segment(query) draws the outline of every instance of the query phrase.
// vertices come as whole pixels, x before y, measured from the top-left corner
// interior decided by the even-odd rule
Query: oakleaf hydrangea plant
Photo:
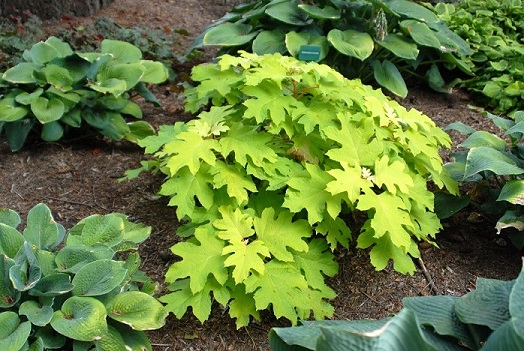
[[[230,316],[236,318],[238,327],[248,324],[251,316],[259,319],[259,311],[271,308],[276,317],[284,317],[295,323],[312,315],[318,319],[331,316],[334,308],[327,302],[336,294],[324,281],[325,276],[334,276],[338,270],[332,251],[339,246],[348,247],[353,235],[347,222],[355,211],[368,216],[357,236],[357,247],[370,248],[371,262],[379,271],[392,261],[395,270],[410,274],[416,269],[411,257],[419,257],[417,242],[423,240],[432,241],[441,224],[433,211],[433,194],[426,188],[428,180],[453,192],[458,190],[443,168],[438,148],[450,146],[450,138],[426,116],[414,109],[408,111],[380,91],[364,85],[358,80],[348,80],[328,66],[275,54],[263,56],[242,52],[240,57],[224,55],[215,63],[196,66],[192,72],[192,79],[199,84],[186,90],[187,110],[201,113],[194,120],[161,128],[156,136],[147,137],[139,143],[152,158],[142,162],[142,169],[128,171],[127,178],[134,178],[141,170],[160,171],[167,176],[159,192],[168,197],[179,218],[188,221],[177,233],[189,239],[173,246],[172,251],[182,259],[170,266],[165,277],[171,292],[160,299],[180,318],[189,307],[202,322],[210,315],[212,298],[228,308]]]

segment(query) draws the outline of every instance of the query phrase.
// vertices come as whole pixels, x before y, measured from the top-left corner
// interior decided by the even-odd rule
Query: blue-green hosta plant
[[[151,127],[144,121],[127,122],[124,117],[142,118],[142,112],[138,104],[132,101],[132,92],[139,94],[154,103],[158,102],[145,85],[149,83],[161,83],[167,79],[167,69],[162,63],[149,60],[142,60],[142,53],[138,48],[126,42],[111,40],[103,40],[100,52],[92,52],[86,53],[74,52],[68,44],[54,37],[50,37],[44,42],[39,42],[23,53],[24,61],[9,69],[3,73],[0,82],[0,131],[6,134],[12,151],[20,149],[31,131],[37,131],[44,141],[55,141],[61,138],[68,128],[78,128],[87,125],[101,132],[104,136],[116,140],[126,138],[133,141],[144,135],[153,134]]]
[[[345,351],[368,351],[383,350],[394,351],[417,350],[431,351],[452,350],[460,351],[475,350],[522,350],[524,342],[524,268],[515,280],[507,281],[493,279],[477,278],[476,289],[461,297],[447,296],[432,296],[410,297],[403,299],[403,308],[396,316],[378,320],[355,320],[303,321],[300,326],[287,328],[273,328],[269,337],[272,351],[299,351],[314,350]]]
[[[524,246],[524,111],[518,111],[512,115],[514,120],[504,118],[488,113],[487,115],[504,133],[502,138],[487,131],[478,131],[459,122],[448,125],[447,130],[456,130],[469,137],[458,146],[464,149],[453,153],[454,162],[445,165],[454,179],[463,184],[469,183],[474,185],[474,189],[460,197],[456,197],[439,194],[439,207],[449,209],[441,217],[450,215],[471,203],[477,205],[480,211],[494,222],[498,233],[506,229],[512,242],[521,250]]]
[[[426,116],[415,109],[408,111],[382,93],[356,80],[348,80],[330,67],[277,54],[260,56],[243,52],[239,58],[224,54],[217,63],[195,66],[191,78],[199,84],[186,92],[186,108],[194,113],[211,102],[210,110],[199,113],[197,118],[189,122],[162,127],[157,135],[143,139],[139,143],[152,158],[142,162],[142,169],[127,172],[128,179],[136,176],[140,170],[161,171],[167,178],[158,193],[170,197],[169,205],[176,206],[177,216],[188,223],[178,231],[188,240],[172,246],[172,251],[182,259],[170,267],[165,277],[172,292],[162,297],[168,308],[180,318],[190,305],[194,314],[202,321],[208,318],[213,299],[224,305],[239,327],[248,324],[251,316],[258,318],[260,310],[271,309],[277,317],[285,317],[294,323],[313,314],[318,319],[332,315],[334,309],[326,302],[336,295],[324,282],[324,276],[334,276],[338,269],[331,252],[340,245],[348,248],[352,235],[347,223],[352,213],[361,212],[367,217],[357,238],[358,248],[370,248],[371,262],[380,271],[392,260],[396,271],[411,273],[416,270],[411,257],[419,257],[418,242],[424,240],[432,241],[441,224],[433,211],[433,194],[425,187],[428,180],[453,192],[456,187],[443,168],[438,148],[451,145],[449,137]]]
[[[302,45],[314,45],[320,52],[318,60],[337,70],[348,78],[359,78],[366,84],[377,84],[399,96],[405,97],[408,91],[405,80],[412,77],[425,80],[434,90],[447,92],[456,82],[445,81],[440,71],[458,68],[469,74],[471,69],[461,57],[471,53],[468,44],[451,30],[430,10],[412,1],[404,0],[322,0],[307,1],[286,0],[263,0],[237,6],[222,18],[211,25],[196,39],[193,48],[210,45],[222,46],[221,53],[234,54],[239,48],[259,54],[279,53],[301,58]]]
[[[4,351],[43,350],[57,349],[78,351],[83,350],[153,350],[144,330],[158,329],[164,325],[166,313],[163,305],[151,295],[155,290],[155,284],[139,270],[140,258],[136,252],[139,243],[148,238],[152,228],[130,222],[123,214],[94,215],[83,219],[67,233],[63,226],[55,221],[48,207],[40,203],[29,211],[24,231],[17,229],[21,221],[20,217],[14,210],[0,208],[0,349]]]
[[[474,54],[465,59],[475,64],[473,70],[475,76],[463,81],[462,85],[470,91],[475,93],[484,106],[492,108],[496,113],[507,114],[513,111],[524,109],[524,2],[520,0],[464,0],[454,4],[439,3],[435,6],[435,10],[451,29],[463,38],[469,43]]]

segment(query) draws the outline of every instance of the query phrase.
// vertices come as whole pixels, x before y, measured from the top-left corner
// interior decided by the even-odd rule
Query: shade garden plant
[[[169,197],[179,219],[186,222],[177,232],[188,239],[173,246],[171,251],[181,259],[171,265],[165,276],[171,292],[160,298],[177,317],[181,318],[189,307],[200,321],[208,319],[213,299],[225,306],[239,327],[247,325],[252,317],[258,319],[261,310],[271,309],[276,317],[284,317],[294,323],[311,315],[318,319],[333,316],[333,307],[327,302],[336,295],[324,280],[336,274],[338,269],[332,252],[339,247],[348,247],[354,237],[358,248],[370,248],[371,263],[380,271],[392,260],[394,269],[403,273],[414,273],[413,258],[419,257],[418,241],[432,242],[441,225],[433,210],[433,195],[426,185],[428,181],[453,193],[457,192],[457,185],[442,166],[439,149],[450,145],[450,138],[426,116],[414,109],[408,111],[382,93],[356,80],[348,80],[328,66],[276,54],[260,56],[242,51],[240,58],[224,54],[216,63],[195,66],[191,78],[198,84],[185,90],[187,110],[200,113],[194,120],[161,127],[157,135],[144,138],[139,143],[151,157],[143,161],[141,169],[127,171],[127,178],[134,178],[142,171],[160,172],[166,176],[159,194]],[[364,218],[359,232],[351,233],[350,222]]]
[[[133,95],[139,95],[153,103],[159,103],[145,84],[156,84],[164,82],[168,76],[167,68],[160,62],[142,59],[142,53],[137,47],[126,42],[106,39],[101,44],[100,52],[74,52],[69,45],[55,37],[50,37],[45,41],[37,43],[24,52],[24,61],[5,71],[0,79],[0,133],[6,134],[11,150],[16,151],[22,147],[30,133],[36,133],[45,141],[55,141],[61,139],[70,129],[87,127],[95,130],[107,137],[114,140],[125,138],[132,141],[153,133],[152,127],[145,121],[128,122],[126,118],[140,119],[143,115],[140,106],[132,100]]]
[[[240,49],[259,54],[279,53],[301,58],[305,52],[316,51],[313,60],[327,64],[349,78],[360,78],[364,83],[378,85],[399,96],[406,97],[407,90],[406,79],[417,79],[427,82],[432,89],[447,93],[459,80],[445,80],[451,70],[457,69],[471,75],[471,65],[463,58],[473,54],[467,42],[448,28],[446,24],[433,11],[413,1],[401,0],[370,1],[340,0],[301,1],[293,0],[261,0],[239,5],[207,27],[201,35],[195,39],[192,49],[208,46],[220,46],[220,53],[234,54]]]
[[[140,257],[136,251],[139,244],[149,237],[152,228],[131,222],[122,214],[93,215],[83,219],[66,233],[66,229],[54,220],[49,207],[39,203],[28,212],[25,230],[18,230],[22,218],[14,210],[0,208],[0,348],[6,351],[63,349],[68,350],[153,350],[144,330],[160,329],[164,324],[167,313],[162,305],[154,296],[156,284],[139,270]]]

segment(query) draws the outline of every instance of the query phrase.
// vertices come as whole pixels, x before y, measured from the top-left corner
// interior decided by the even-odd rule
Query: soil
[[[162,282],[167,269],[176,259],[169,248],[180,239],[175,235],[178,223],[174,209],[167,206],[167,199],[155,196],[163,180],[161,176],[145,175],[136,180],[120,183],[115,181],[129,169],[136,168],[143,157],[142,149],[126,142],[111,142],[98,137],[86,137],[52,144],[32,141],[21,151],[12,154],[4,139],[0,139],[0,207],[16,209],[24,218],[30,208],[41,202],[45,203],[54,211],[55,219],[69,229],[88,214],[120,212],[153,228],[151,237],[141,245],[142,267],[155,281]],[[444,229],[437,237],[438,248],[421,245],[422,264],[412,277],[396,273],[390,267],[378,272],[371,266],[367,252],[353,248],[338,251],[339,274],[328,282],[339,295],[333,302],[336,319],[381,318],[401,310],[401,299],[406,296],[441,294],[460,296],[475,288],[475,279],[479,277],[507,280],[515,278],[520,270],[522,252],[517,251],[503,235],[497,235],[492,223],[474,213],[471,208],[443,222]],[[219,305],[213,307],[212,315],[203,325],[188,311],[181,321],[170,315],[164,328],[147,333],[156,350],[270,350],[267,336],[271,327],[289,325],[285,320],[277,320],[268,313],[263,313],[261,321],[253,321],[248,327],[237,330],[234,322]],[[124,26],[174,27],[186,29],[189,33],[174,50],[183,53],[191,42],[206,26],[226,13],[230,6],[217,1],[191,0],[116,0],[95,16],[110,16]],[[461,121],[476,128],[491,129],[483,117],[467,107],[474,103],[464,91],[456,90],[449,94],[439,94],[417,86],[410,88],[410,95],[400,103],[410,108],[416,108],[429,115],[441,128],[454,121]],[[145,119],[156,126],[190,118],[184,111],[180,97],[172,86],[166,85],[155,88],[154,92],[161,103],[161,108],[143,104]],[[184,64],[174,64],[175,73],[188,73],[191,66],[199,62],[194,61]],[[209,49],[201,60],[210,60],[214,52]],[[460,141],[458,135],[451,135],[456,145]],[[51,27],[60,23],[46,22]]]

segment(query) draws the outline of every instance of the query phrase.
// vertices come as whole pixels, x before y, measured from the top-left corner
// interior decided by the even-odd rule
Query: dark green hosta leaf
[[[34,119],[24,119],[13,122],[4,124],[4,130],[7,137],[9,146],[12,151],[16,151],[20,150],[23,146],[29,133],[33,127],[35,123]]]
[[[328,6],[321,8],[317,6],[305,4],[299,4],[298,7],[303,11],[307,13],[309,17],[317,19],[326,19],[335,20],[340,19],[341,15],[340,9],[336,9],[330,6]]]
[[[45,346],[44,342],[41,338],[37,338],[31,345],[29,345],[28,349],[23,351],[43,351],[45,350]]]
[[[457,196],[446,193],[439,191],[435,192],[435,197],[434,201],[435,205],[435,212],[438,218],[443,219],[450,217],[464,208],[470,204],[471,199],[468,195],[462,196]],[[462,171],[460,174],[460,180],[464,176]],[[453,180],[455,178],[452,176]]]
[[[477,131],[473,128],[461,122],[453,122],[445,127],[444,129],[445,131],[450,130],[455,130],[464,135],[469,135]]]
[[[21,233],[12,227],[4,223],[0,223],[0,254],[5,254],[7,257],[14,258],[24,243],[24,239]]]
[[[0,308],[8,308],[14,306],[19,300],[21,296],[20,292],[15,289],[9,279],[9,271],[11,267],[15,265],[15,261],[11,259],[4,255],[0,255]]]
[[[308,17],[305,12],[300,10],[296,1],[292,0],[291,1],[281,2],[274,5],[270,6],[265,10],[266,14],[275,19],[281,22],[289,24],[296,26],[304,26],[310,23],[312,21],[308,21]]]
[[[414,20],[405,20],[400,22],[400,26],[409,34],[416,43],[425,46],[440,49],[441,45],[439,40],[435,34],[435,32],[428,27],[425,23]]]
[[[21,304],[19,308],[19,315],[25,315],[30,322],[35,325],[40,326],[44,326],[48,324],[51,320],[53,316],[54,311],[51,305],[44,305],[39,302],[31,300],[28,300]]]
[[[524,206],[524,180],[513,180],[506,183],[503,187],[498,197],[497,201],[507,201],[513,204]]]
[[[404,37],[397,34],[387,34],[382,41],[376,40],[377,44],[388,50],[394,54],[395,56],[409,60],[414,60],[418,57],[419,51],[417,45],[409,41]]]
[[[0,350],[5,351],[20,351],[26,342],[31,332],[31,323],[27,321],[26,322],[22,322],[16,313],[8,311],[0,313]]]
[[[111,54],[112,59],[120,63],[131,63],[139,61],[142,57],[142,54],[139,48],[130,43],[122,41],[105,39],[101,44],[100,50],[102,54]]]
[[[147,122],[143,121],[135,121],[127,123],[129,129],[129,133],[125,134],[124,137],[127,140],[131,142],[136,143],[140,140],[146,137],[155,135],[155,131],[153,127]]]
[[[71,282],[70,275],[63,273],[56,273],[42,277],[30,292],[30,295],[37,296],[52,297],[62,295],[68,292],[73,290],[74,286]]]
[[[206,33],[203,39],[203,44],[206,45],[229,46],[239,46],[248,43],[255,38],[258,32],[252,32],[252,26],[246,24],[224,23],[213,28]]]
[[[49,349],[62,349],[66,342],[66,337],[58,333],[52,328],[50,324],[49,324],[44,327],[38,329],[35,336],[43,340],[45,346]]]
[[[461,147],[470,149],[474,147],[489,147],[504,153],[506,149],[506,142],[502,139],[495,135],[487,131],[476,131],[469,136],[466,140],[459,145]]]
[[[99,300],[91,297],[85,297],[73,296],[65,301],[60,310],[55,312],[50,325],[59,333],[71,339],[82,341],[93,341],[99,339],[104,336],[107,332],[106,312],[105,307]]]
[[[28,62],[23,62],[9,69],[3,74],[2,78],[7,81],[12,83],[19,84],[31,84],[36,82],[36,81],[33,75],[33,72],[42,68],[44,65]]]
[[[91,246],[81,245],[67,245],[60,250],[57,254],[55,260],[59,270],[76,274],[78,270],[88,263],[104,259],[109,259],[113,258],[115,251],[105,245],[95,245]]]
[[[9,209],[0,209],[0,223],[6,224],[7,225],[13,228],[17,228],[20,223],[21,223],[21,219],[19,215],[16,211]]]
[[[373,69],[374,77],[377,82],[383,87],[395,94],[403,98],[407,96],[408,90],[404,80],[401,74],[396,66],[388,60],[384,60],[382,63],[376,60],[372,60],[370,63]]]
[[[466,179],[477,173],[488,170],[498,175],[516,175],[524,173],[524,169],[516,165],[515,161],[503,153],[490,147],[481,146],[475,147],[469,150],[467,157],[464,179]]]
[[[106,303],[107,313],[109,317],[129,326],[136,330],[151,330],[160,328],[164,325],[167,312],[162,304],[153,297],[142,292],[135,291],[121,293],[113,297]]]
[[[286,34],[285,41],[287,49],[292,56],[298,57],[300,53],[300,49],[302,45],[316,45],[320,47],[320,54],[319,61],[323,60],[327,56],[329,49],[329,43],[326,37],[323,36],[313,35],[307,32],[300,32],[298,33],[293,31]]]
[[[102,338],[95,341],[96,350],[124,351],[128,350],[124,341],[123,337],[115,328],[108,324],[108,331]]]
[[[123,262],[105,259],[92,262],[85,265],[80,269],[78,271],[72,281],[74,287],[72,291],[73,295],[82,296],[96,296],[103,295],[111,291],[121,284],[126,276],[127,270],[123,266]]]
[[[113,140],[119,140],[123,138],[127,134],[131,132],[130,128],[126,121],[119,112],[107,111],[106,110],[105,115],[109,123],[102,129],[100,129],[100,132],[107,137]]]
[[[36,118],[43,124],[58,120],[63,116],[65,109],[65,105],[61,100],[57,98],[53,98],[49,99],[41,96],[36,99],[31,105],[31,110]]]
[[[15,98],[5,98],[0,101],[0,121],[6,122],[10,122],[17,121],[25,117],[28,113],[28,109],[24,106],[18,106],[15,102]]]
[[[61,67],[67,70],[69,77],[71,77],[73,83],[78,83],[85,79],[88,73],[91,66],[90,62],[84,59],[75,53],[69,56],[55,59],[51,61],[51,64]],[[53,79],[61,80],[60,77],[54,77]]]
[[[121,216],[117,214],[110,214],[108,215],[94,215],[87,217],[82,220],[75,226],[71,229],[66,241],[67,245],[84,245],[91,246],[97,244],[103,244],[111,247],[116,245],[122,241],[124,237],[124,222]]]
[[[60,139],[61,139],[64,134],[64,129],[62,125],[57,121],[52,121],[54,122],[47,123],[42,126],[41,136],[42,140],[50,142],[52,141],[56,141]]]
[[[428,9],[412,1],[404,0],[389,0],[384,2],[388,9],[400,15],[410,18],[416,19],[423,22],[431,23],[435,23],[439,22],[439,20],[435,13]]]
[[[115,323],[113,326],[120,334],[122,337],[128,350],[152,351],[152,347],[147,336],[144,332],[133,329],[126,325],[119,323]]]
[[[374,45],[372,37],[367,33],[361,32],[354,30],[348,30],[342,31],[337,29],[333,29],[327,34],[327,39],[336,50],[345,55],[356,58],[360,60],[363,60],[369,57],[373,51]]]
[[[507,210],[501,218],[499,218],[495,227],[499,235],[503,229],[510,228],[515,228],[518,232],[514,233],[510,232],[508,234],[510,238],[517,248],[521,249],[524,245],[524,234],[523,236],[524,228],[524,215],[521,211],[513,210]]]
[[[37,247],[37,248],[46,250],[53,249],[61,242],[63,238],[60,234],[59,228],[53,217],[50,209],[45,204],[41,203],[35,206],[28,212],[27,221],[27,226],[23,233],[25,239],[29,242]]]
[[[144,83],[140,82],[134,87],[135,91],[147,101],[152,103],[156,106],[160,106],[160,104],[158,100],[154,94],[150,91]]]
[[[260,32],[254,40],[252,46],[253,52],[259,55],[278,53],[285,54],[287,50],[286,47],[286,33],[282,30],[272,30],[270,31],[264,31]]]
[[[520,139],[524,139],[524,121],[520,121],[522,122],[517,123],[510,128],[506,130],[505,136],[515,134],[519,135],[514,137],[520,137]]]

